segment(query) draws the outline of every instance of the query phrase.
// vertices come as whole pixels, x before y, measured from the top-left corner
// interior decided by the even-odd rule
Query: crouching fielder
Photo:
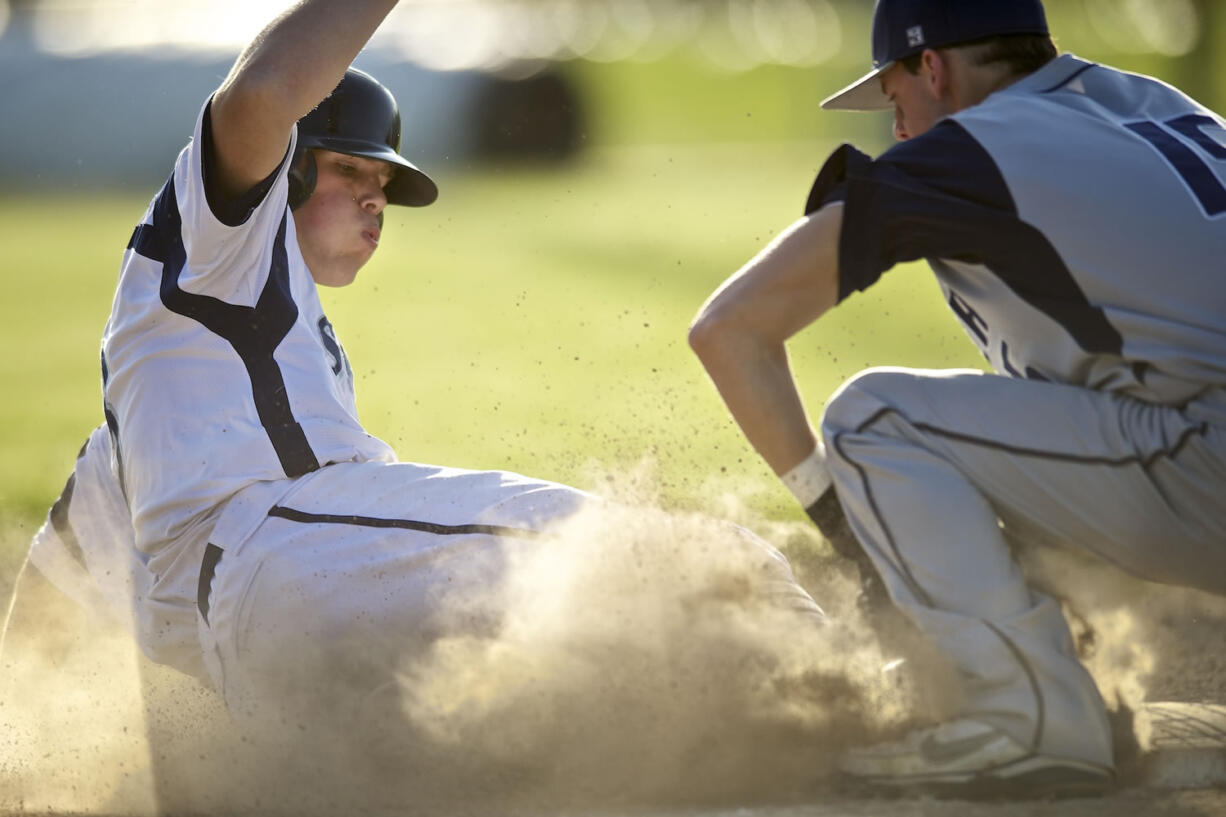
[[[875,12],[872,73],[823,104],[827,108],[894,109],[898,145],[874,159],[847,145],[834,151],[813,185],[804,216],[720,288],[704,306],[690,332],[691,343],[749,440],[820,524],[849,523],[858,557],[868,561],[896,605],[943,651],[964,679],[960,708],[949,722],[917,731],[902,742],[853,751],[843,761],[844,772],[875,785],[921,787],[961,795],[1037,795],[1102,791],[1113,779],[1112,740],[1099,691],[1077,659],[1058,602],[1027,586],[1009,551],[1015,537],[1077,548],[1147,579],[1226,593],[1226,292],[1217,279],[1226,245],[1226,135],[1221,118],[1166,84],[1055,53],[1039,0],[941,2],[880,0]],[[811,428],[788,366],[784,341],[896,264],[928,259],[950,307],[997,373],[871,369],[844,385],[827,405],[819,439]]]

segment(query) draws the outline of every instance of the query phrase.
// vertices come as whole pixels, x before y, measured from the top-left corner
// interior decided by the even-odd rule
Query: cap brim
[[[841,110],[872,111],[893,109],[893,104],[881,89],[880,76],[895,64],[890,62],[873,70],[855,82],[821,102],[821,108],[828,110]]]

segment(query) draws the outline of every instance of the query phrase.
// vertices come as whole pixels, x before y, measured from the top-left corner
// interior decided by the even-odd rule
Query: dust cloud
[[[471,599],[444,597],[440,603],[456,622],[426,649],[399,658],[390,677],[347,678],[343,689],[271,727],[232,720],[204,684],[145,661],[122,627],[89,620],[52,596],[25,606],[36,637],[9,639],[0,663],[0,812],[144,814],[510,814],[655,804],[721,805],[809,800],[831,786],[833,761],[847,745],[886,736],[943,706],[916,690],[939,688],[940,664],[924,654],[902,620],[868,619],[857,604],[858,578],[808,523],[771,521],[736,500],[742,486],[721,485],[713,516],[659,509],[649,468],[609,482],[608,499],[568,519],[511,559],[504,579],[480,604],[498,609],[497,626],[476,632],[465,626]],[[1136,707],[1162,661],[1161,643],[1187,617],[1226,618],[1226,601],[1142,584],[1070,554],[1049,551],[1023,556],[1028,575],[1076,603],[1067,607],[1084,656],[1112,707]],[[800,604],[766,541],[785,552],[800,582],[826,611],[825,619]],[[901,670],[882,671],[905,645],[908,659]]]
[[[390,678],[353,678],[305,711],[284,712],[280,724],[234,722],[202,683],[145,661],[121,627],[90,621],[55,593],[18,605],[37,637],[10,639],[3,657],[0,811],[124,813],[439,813],[531,811],[573,805],[685,802],[781,801],[810,793],[824,781],[839,750],[896,725],[913,707],[908,685],[880,668],[887,659],[855,607],[856,583],[809,525],[760,522],[803,559],[827,618],[810,605],[773,549],[746,528],[698,514],[659,510],[648,477],[639,472],[612,486],[610,501],[581,512],[511,558],[504,580],[479,605],[500,610],[498,626],[478,633],[464,626],[470,604],[463,597],[439,600],[457,621],[424,652],[403,656]]]
[[[28,575],[31,568],[23,566],[22,604],[11,611],[0,649],[0,812],[86,812],[102,810],[120,814],[153,814],[154,807],[136,646],[125,630],[115,622],[88,621],[82,611],[44,585],[33,585]]]
[[[1117,734],[1117,763],[1128,764],[1134,754],[1150,749],[1150,726],[1141,709],[1142,702],[1168,700],[1201,702],[1222,700],[1226,692],[1226,658],[1222,650],[1222,628],[1226,618],[1226,598],[1196,590],[1146,582],[1130,576],[1086,554],[1065,549],[1024,547],[1018,557],[1030,582],[1062,600],[1080,658],[1093,675],[1113,718]],[[1131,724],[1133,744],[1125,730]]]
[[[854,608],[854,581],[807,525],[776,525],[773,532],[810,551],[809,565],[822,573],[819,594],[830,618],[804,607],[786,569],[763,541],[742,528],[699,515],[654,510],[650,495],[623,492],[612,504],[590,507],[552,531],[548,541],[514,559],[502,592],[505,612],[499,631],[484,636],[462,634],[438,640],[429,652],[401,665],[395,692],[408,721],[436,751],[453,754],[482,769],[502,769],[515,779],[521,794],[563,805],[598,802],[723,802],[784,800],[815,789],[843,748],[900,722],[913,706],[909,689],[881,668],[887,659]]]

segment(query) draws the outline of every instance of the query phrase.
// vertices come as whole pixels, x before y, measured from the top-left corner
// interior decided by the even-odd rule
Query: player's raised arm
[[[245,193],[268,176],[285,156],[291,127],[334,89],[355,57],[393,7],[397,0],[302,0],[269,24],[245,49],[214,96],[210,112],[217,189],[228,197]]]
[[[785,341],[834,306],[838,298],[838,245],[842,222],[842,204],[833,204],[798,221],[722,285],[702,307],[690,330],[689,341],[734,417],[754,447],[777,474],[785,474],[815,450],[817,440],[803,408],[787,360]]]

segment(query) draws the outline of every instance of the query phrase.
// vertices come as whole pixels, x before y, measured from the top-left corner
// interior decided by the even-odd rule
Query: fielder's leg
[[[1220,435],[1182,413],[1076,388],[969,373],[873,370],[851,381],[832,399],[823,424],[832,476],[849,523],[882,577],[893,600],[960,670],[965,684],[961,714],[1009,735],[1028,755],[1071,758],[1106,769],[1112,764],[1110,732],[1101,699],[1090,676],[1078,662],[1058,603],[1028,587],[1013,560],[1001,524],[1043,530],[1048,539],[1083,548],[1144,577],[1201,586],[1223,580],[1226,552],[1220,545],[1226,514],[1200,507],[1188,517],[1186,505],[1220,505],[1194,496],[1196,483],[1216,484],[1199,473],[1213,460],[1201,448],[1221,445]],[[1180,494],[1180,508],[1171,504],[1172,491]]]

